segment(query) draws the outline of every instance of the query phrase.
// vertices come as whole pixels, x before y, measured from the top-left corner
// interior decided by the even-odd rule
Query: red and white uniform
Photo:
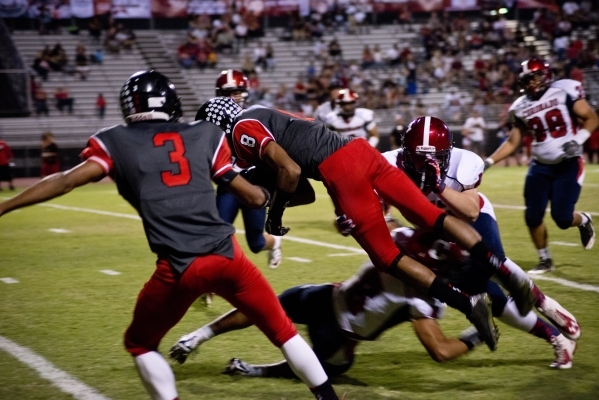
[[[553,82],[550,86],[538,100],[532,100],[524,95],[517,99],[509,108],[510,116],[513,120],[525,125],[533,135],[532,150],[532,156],[539,162],[545,164],[557,164],[567,157],[562,148],[565,143],[572,141],[580,127],[572,110],[574,102],[580,99],[584,99],[585,95],[582,85],[578,80],[563,79]]]
[[[369,135],[368,132],[375,128],[376,128],[376,122],[374,118],[374,113],[372,110],[364,108],[356,108],[354,114],[351,118],[347,119],[338,114],[338,110],[328,114],[325,121],[329,128],[337,132],[343,136],[358,137],[368,139]]]
[[[476,188],[480,185],[484,168],[484,162],[479,156],[472,152],[464,149],[454,148],[451,151],[449,166],[444,182],[446,186],[459,192]],[[397,149],[383,153],[383,155],[389,162],[389,163],[402,169],[402,149]],[[480,204],[480,212],[488,214],[496,219],[493,206],[486,196],[479,192]],[[427,197],[431,203],[444,210],[448,210],[447,206],[444,204],[437,194],[430,192]]]

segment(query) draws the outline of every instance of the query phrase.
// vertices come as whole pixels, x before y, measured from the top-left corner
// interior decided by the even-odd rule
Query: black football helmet
[[[518,81],[523,91],[529,99],[536,100],[540,98],[550,86],[552,81],[552,73],[548,63],[540,59],[533,58],[521,63],[519,70],[519,74]]]
[[[408,126],[404,134],[402,142],[403,154],[402,166],[407,175],[419,186],[425,173],[426,160],[427,156],[433,156],[438,161],[441,172],[441,179],[445,178],[448,170],[451,153],[453,146],[453,135],[443,121],[437,118],[429,116],[425,116],[413,120]]]
[[[121,88],[120,97],[120,104],[122,113],[126,123],[154,120],[177,121],[182,115],[180,99],[176,92],[175,87],[167,77],[156,71],[140,71],[132,75]]]
[[[195,120],[205,120],[219,126],[229,138],[230,136],[234,125],[235,119],[243,110],[231,97],[216,97],[209,100],[201,106],[196,115]]]

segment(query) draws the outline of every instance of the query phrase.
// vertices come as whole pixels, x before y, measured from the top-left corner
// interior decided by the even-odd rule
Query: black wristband
[[[265,200],[264,203],[258,208],[263,208],[267,207],[270,201],[271,197],[270,192],[265,188],[261,186],[257,186],[261,189],[265,196]]]

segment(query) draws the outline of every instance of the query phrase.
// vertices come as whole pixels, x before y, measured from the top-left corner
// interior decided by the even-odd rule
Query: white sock
[[[581,226],[585,224],[589,221],[589,218],[584,214],[583,213],[579,213],[581,217],[582,221],[578,226]]]
[[[195,335],[199,337],[198,345],[207,341],[214,337],[215,335],[213,331],[208,324],[200,328],[194,332],[192,333]]]
[[[537,249],[537,251],[539,258],[543,260],[552,258],[551,257],[550,252],[548,247],[541,249]]]
[[[275,236],[273,235],[274,242],[273,249],[276,249],[281,247],[281,243],[282,239],[280,236]]]
[[[517,308],[513,299],[509,298],[503,311],[501,315],[498,319],[503,322],[510,326],[521,330],[527,333],[534,327],[537,321],[538,317],[532,310],[525,316],[521,316]]]
[[[178,397],[177,391],[175,385],[175,380],[174,375],[169,365],[163,357],[158,352],[149,352],[134,358],[135,365],[145,387],[153,400],[172,400]]]
[[[505,267],[509,270],[512,275],[517,276],[519,280],[528,281],[530,281],[530,279],[526,273],[521,269],[522,268],[510,259],[506,257],[505,261],[504,262]]]
[[[311,388],[318,386],[326,382],[328,378],[315,354],[311,348],[299,334],[297,334],[285,343],[280,349],[294,372],[303,382]]]

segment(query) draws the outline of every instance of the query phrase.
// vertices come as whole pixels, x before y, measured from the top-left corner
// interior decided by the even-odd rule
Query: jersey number
[[[185,147],[182,138],[178,132],[167,132],[165,133],[159,133],[154,136],[153,141],[155,147],[160,147],[164,146],[166,142],[172,142],[174,150],[169,152],[169,158],[172,163],[176,163],[178,165],[179,173],[174,173],[171,171],[161,171],[161,177],[162,181],[166,186],[171,187],[186,185],[190,182],[191,178],[190,168],[188,159],[184,157],[185,151]]]
[[[256,144],[256,142],[255,138],[252,137],[245,134],[242,134],[240,138],[240,143],[245,146],[252,148],[254,148]]]
[[[556,138],[564,136],[567,130],[566,124],[560,110],[558,109],[553,109],[545,112],[544,118],[548,129],[546,129],[540,117],[534,117],[528,120],[527,123],[529,128],[534,134],[536,142],[543,142],[546,138],[546,133],[548,130],[552,138]]]

